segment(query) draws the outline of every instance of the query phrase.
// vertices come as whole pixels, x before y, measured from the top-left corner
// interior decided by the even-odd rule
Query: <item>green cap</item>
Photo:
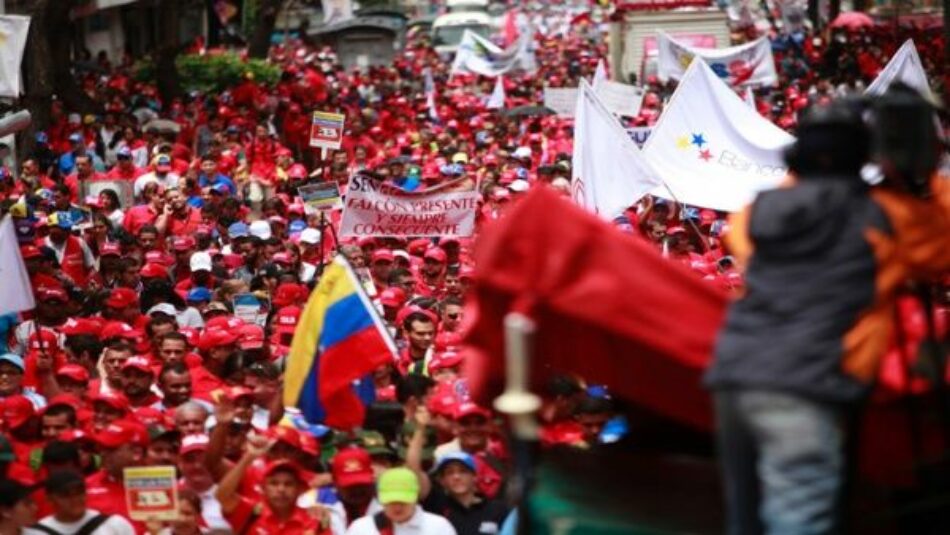
[[[358,444],[364,448],[371,456],[386,456],[397,457],[396,452],[391,449],[387,443],[385,437],[380,433],[376,431],[366,430],[358,431],[357,438]]]
[[[419,481],[415,473],[409,469],[404,467],[400,467],[387,470],[379,476],[377,490],[378,499],[381,504],[386,505],[392,503],[417,503],[419,494]]]

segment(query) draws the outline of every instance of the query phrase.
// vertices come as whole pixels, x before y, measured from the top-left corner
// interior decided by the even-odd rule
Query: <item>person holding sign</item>
[[[318,518],[297,506],[297,498],[308,488],[301,470],[294,462],[286,460],[272,461],[265,467],[262,489],[263,501],[256,503],[240,495],[238,491],[248,469],[256,459],[265,455],[276,440],[253,434],[247,437],[247,449],[235,466],[221,480],[215,494],[221,505],[222,513],[231,526],[234,533],[253,533],[261,535],[333,535],[327,515]]]

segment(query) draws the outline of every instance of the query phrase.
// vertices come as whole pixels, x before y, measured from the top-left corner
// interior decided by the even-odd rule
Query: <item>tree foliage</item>
[[[184,89],[188,91],[220,92],[239,83],[246,72],[252,73],[256,81],[272,86],[278,82],[281,74],[280,68],[263,60],[253,59],[244,60],[235,53],[221,53],[202,55],[180,55],[176,60],[177,71]],[[155,81],[156,73],[153,61],[146,60],[137,63],[135,77],[143,81]]]

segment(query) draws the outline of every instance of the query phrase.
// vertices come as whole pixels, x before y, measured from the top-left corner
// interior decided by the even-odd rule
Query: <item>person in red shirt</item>
[[[445,251],[437,247],[432,247],[425,251],[423,266],[420,272],[421,277],[416,286],[416,294],[425,297],[440,297],[443,290],[447,259]]]
[[[133,410],[149,407],[161,399],[151,390],[156,375],[150,365],[149,361],[143,357],[133,356],[125,361],[122,365],[121,371],[123,386],[123,391]]]
[[[7,430],[7,435],[15,453],[17,461],[27,465],[32,450],[42,444],[39,433],[39,420],[36,416],[36,410],[32,402],[23,395],[14,395],[4,399],[0,405],[0,412],[2,412],[2,419]]]
[[[317,517],[296,505],[298,496],[308,488],[300,468],[293,461],[282,460],[269,463],[264,472],[263,497],[261,502],[255,503],[239,495],[238,490],[248,468],[256,459],[263,456],[273,444],[273,439],[253,434],[248,437],[246,450],[237,463],[221,480],[215,494],[221,505],[221,511],[235,533],[254,533],[260,535],[301,535],[305,534],[328,535],[332,533],[328,517],[325,513]]]
[[[101,174],[95,171],[91,157],[88,155],[81,155],[76,157],[75,166],[75,171],[64,178],[64,184],[70,189],[70,202],[75,203],[79,202],[79,185],[84,181],[92,181],[104,178]]]
[[[144,186],[142,194],[145,203],[131,207],[126,213],[122,225],[130,234],[137,236],[141,227],[154,225],[159,215],[163,213],[164,198],[161,192],[160,185],[156,183],[149,183]]]
[[[145,172],[143,169],[136,167],[132,160],[132,150],[127,146],[123,146],[116,152],[117,164],[107,173],[106,177],[110,179],[119,180],[133,181]]]
[[[156,219],[155,226],[162,235],[181,237],[193,235],[202,223],[201,212],[188,204],[185,196],[178,189],[170,189],[165,194],[164,210]]]
[[[138,465],[142,463],[148,443],[148,434],[143,424],[127,420],[119,420],[92,435],[101,455],[101,470],[86,478],[87,507],[108,515],[118,515],[130,520],[124,484],[124,469]]]

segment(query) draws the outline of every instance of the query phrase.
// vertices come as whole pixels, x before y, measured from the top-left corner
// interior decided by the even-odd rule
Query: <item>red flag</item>
[[[502,220],[485,230],[475,254],[478,268],[468,317],[475,319],[466,334],[470,350],[466,369],[475,393],[485,400],[501,392],[504,380],[504,351],[502,322],[505,314],[515,308],[529,313],[538,324],[531,375],[535,392],[552,373],[575,373],[593,383],[607,384],[614,394],[682,422],[704,429],[712,429],[710,397],[701,384],[701,375],[710,360],[716,334],[723,319],[727,301],[726,295],[678,264],[665,260],[649,243],[623,233],[544,187],[527,194]]]

